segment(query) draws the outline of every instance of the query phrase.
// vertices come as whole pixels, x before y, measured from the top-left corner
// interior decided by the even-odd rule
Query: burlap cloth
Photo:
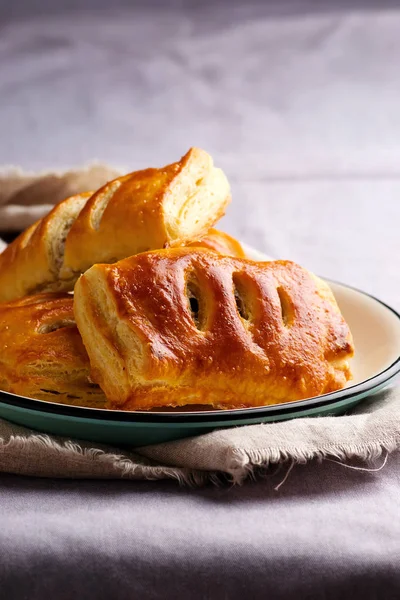
[[[138,448],[134,451],[42,434],[0,419],[0,471],[34,476],[72,478],[97,478],[154,479],[173,478],[186,483],[200,484],[209,481],[215,482],[227,479],[238,484],[248,476],[279,462],[305,462],[314,458],[332,458],[343,461],[356,457],[366,461],[375,459],[383,452],[390,452],[400,447],[400,389],[393,387],[363,401],[350,415],[338,417],[304,418],[285,422],[239,427],[215,431],[201,436],[178,441]],[[25,175],[20,171],[13,170],[0,174],[0,230],[19,230],[46,213],[51,205],[68,195],[96,187],[117,174],[116,170],[101,165],[63,174]]]

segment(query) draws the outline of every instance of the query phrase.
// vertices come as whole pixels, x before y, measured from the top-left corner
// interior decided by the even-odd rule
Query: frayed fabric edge
[[[295,448],[285,449],[269,448],[254,450],[235,449],[228,470],[234,484],[240,485],[249,477],[255,478],[257,470],[274,464],[291,462],[293,466],[297,464],[303,464],[316,459],[320,461],[334,458],[337,462],[344,463],[349,460],[356,458],[366,462],[378,459],[384,452],[388,454],[400,448],[400,438],[395,437],[387,440],[377,441],[367,444],[343,445],[331,444],[319,449],[315,448]]]
[[[221,483],[222,479],[218,473],[167,466],[152,465],[136,463],[122,454],[108,453],[101,449],[93,448],[82,448],[78,443],[70,441],[62,443],[52,440],[49,436],[40,434],[26,437],[16,435],[11,437],[7,442],[0,438],[0,471],[10,473],[49,478],[55,477],[72,479],[76,478],[85,479],[113,479],[146,480],[175,479],[180,485],[201,486],[210,482],[217,485]],[[36,449],[50,451],[62,458],[84,460],[86,464],[87,473],[74,473],[72,468],[68,471],[58,474],[48,471],[47,473],[40,469],[35,469],[34,465],[16,468],[3,464],[1,458],[8,451],[20,453],[26,451],[31,451],[34,446]],[[97,473],[90,474],[88,467],[90,463],[109,467],[109,472],[105,474]]]
[[[226,471],[205,471],[187,468],[136,463],[122,454],[109,453],[97,448],[83,448],[76,442],[68,441],[60,443],[45,435],[40,434],[27,437],[14,435],[7,442],[0,439],[0,471],[28,476],[91,479],[109,479],[148,480],[173,479],[181,485],[196,487],[211,484],[218,486],[226,484],[241,485],[247,479],[256,479],[259,474],[271,465],[281,463],[304,464],[312,460],[336,459],[335,462],[344,463],[351,459],[357,458],[364,461],[371,461],[377,459],[385,452],[389,454],[400,447],[400,439],[395,438],[361,445],[328,445],[322,449],[310,448],[293,448],[281,450],[274,448],[267,448],[250,451],[242,449],[233,450],[230,464]],[[34,464],[14,468],[2,463],[1,457],[8,451],[19,453],[32,450],[32,446],[40,450],[49,450],[62,457],[78,460],[82,466],[75,474],[72,467],[68,472],[57,474],[36,469]],[[90,473],[89,463],[109,467],[108,473]],[[86,464],[82,465],[82,459]]]

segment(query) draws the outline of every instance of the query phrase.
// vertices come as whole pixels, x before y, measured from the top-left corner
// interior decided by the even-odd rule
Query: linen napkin
[[[363,401],[349,416],[302,418],[284,422],[246,426],[217,430],[201,436],[129,450],[38,433],[0,419],[0,471],[42,477],[120,479],[154,479],[173,478],[183,483],[198,484],[228,480],[234,483],[240,483],[261,469],[280,462],[304,463],[314,458],[332,458],[342,461],[353,458],[372,460],[387,452],[400,448],[400,388],[392,388]]]
[[[225,478],[238,484],[259,470],[280,462],[303,463],[314,458],[332,458],[343,461],[353,458],[371,460],[400,447],[400,388],[393,387],[362,402],[350,415],[338,417],[303,418],[279,423],[246,426],[217,430],[201,436],[129,450],[78,440],[73,440],[34,431],[0,419],[0,471],[42,477],[120,479],[152,479],[173,478],[185,483],[200,484],[208,481],[217,482]],[[98,165],[93,167],[56,174],[28,175],[16,170],[0,175],[0,230],[20,230],[47,213],[49,207],[68,195],[96,188],[119,174],[118,170]]]
[[[63,199],[78,193],[97,189],[110,180],[120,175],[122,171],[102,164],[94,164],[89,166],[64,172],[27,173],[19,168],[13,167],[5,168],[0,171],[0,231],[20,231],[49,212],[53,206]]]

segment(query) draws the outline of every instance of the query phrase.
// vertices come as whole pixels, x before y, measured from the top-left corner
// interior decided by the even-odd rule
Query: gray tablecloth
[[[234,200],[223,223],[225,229],[274,256],[295,259],[318,273],[359,286],[400,308],[399,230],[400,212],[400,130],[399,93],[400,11],[395,3],[373,3],[291,2],[115,2],[69,2],[65,4],[35,0],[12,3],[0,0],[0,164],[19,164],[28,170],[67,167],[97,159],[130,169],[166,163],[182,155],[190,145],[200,145],[210,152],[231,178]],[[171,483],[70,482],[0,477],[0,588],[4,598],[239,598],[243,597],[296,598],[398,598],[400,594],[399,455],[393,455],[379,472],[354,471],[331,463],[295,467],[278,493],[273,489],[284,477],[285,471],[237,489],[182,489]]]

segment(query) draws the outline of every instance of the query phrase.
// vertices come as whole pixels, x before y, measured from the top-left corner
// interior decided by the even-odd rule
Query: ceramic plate
[[[110,411],[70,406],[31,399],[0,391],[0,417],[44,432],[118,445],[138,446],[172,440],[208,432],[218,428],[283,420],[298,417],[342,414],[368,396],[376,393],[391,383],[400,370],[400,316],[396,311],[377,299],[361,291],[339,283],[329,281],[342,312],[352,331],[356,349],[356,353],[352,363],[354,378],[347,387],[339,391],[308,399],[271,406],[243,409],[221,410],[141,412]],[[267,260],[266,256],[248,248],[248,253],[257,260]]]

